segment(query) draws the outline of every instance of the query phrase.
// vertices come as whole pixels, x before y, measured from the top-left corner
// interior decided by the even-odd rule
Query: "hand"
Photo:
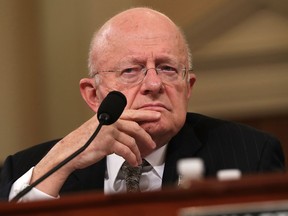
[[[97,162],[107,155],[115,153],[121,156],[132,165],[135,166],[142,163],[142,158],[151,152],[156,146],[156,145],[150,136],[137,122],[146,121],[155,121],[159,120],[161,115],[159,112],[143,110],[125,110],[118,121],[109,126],[103,126],[100,132],[87,149],[74,159],[37,186],[38,189],[53,196],[57,196],[59,191],[67,178],[75,169],[81,169],[89,166]],[[31,181],[31,183],[55,166],[85,144],[96,128],[98,124],[97,116],[94,116],[77,129],[69,134],[56,144],[42,160],[35,167]]]

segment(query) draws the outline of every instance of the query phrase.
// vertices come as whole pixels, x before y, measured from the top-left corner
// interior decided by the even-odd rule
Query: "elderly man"
[[[145,159],[150,164],[149,168],[143,171],[140,181],[140,191],[158,190],[167,185],[175,185],[178,180],[176,165],[177,161],[182,158],[193,157],[201,158],[204,162],[206,176],[213,176],[221,169],[235,168],[244,173],[284,170],[284,157],[279,142],[269,135],[244,126],[211,118],[197,114],[187,113],[187,106],[196,77],[191,71],[191,62],[189,48],[181,31],[168,17],[154,10],[146,8],[133,8],[116,15],[105,23],[95,34],[91,44],[89,58],[89,78],[85,78],[80,81],[80,89],[82,96],[91,109],[96,113],[102,100],[110,91],[115,90],[122,92],[127,97],[127,105],[119,120],[110,126],[104,126],[88,148],[78,156],[39,184],[23,197],[22,201],[56,198],[66,192],[92,190],[101,190],[107,193],[125,192],[126,186],[120,169],[125,160],[133,167],[137,167]],[[89,120],[61,140],[53,141],[30,148],[7,158],[2,175],[1,197],[11,199],[27,185],[32,183],[83,145],[88,139],[98,125],[98,119],[94,116]]]

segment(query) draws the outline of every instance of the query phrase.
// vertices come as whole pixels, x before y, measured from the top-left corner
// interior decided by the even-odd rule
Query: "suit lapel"
[[[176,185],[179,177],[178,178],[177,167],[177,161],[182,158],[190,158],[196,155],[197,151],[201,148],[202,144],[201,143],[198,139],[191,124],[185,123],[181,130],[180,131],[176,136],[172,138],[168,145],[166,155],[165,162],[165,166],[163,175],[162,186],[171,186]]]

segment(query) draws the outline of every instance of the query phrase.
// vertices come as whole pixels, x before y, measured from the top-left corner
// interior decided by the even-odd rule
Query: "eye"
[[[172,66],[166,65],[160,65],[156,68],[159,70],[161,70],[161,72],[168,73],[174,73],[172,74],[177,73],[178,73],[177,69],[175,69],[177,68]]]
[[[134,67],[129,67],[121,70],[121,75],[129,74],[133,75],[131,74],[137,74],[141,72],[142,68],[141,66],[132,66]]]

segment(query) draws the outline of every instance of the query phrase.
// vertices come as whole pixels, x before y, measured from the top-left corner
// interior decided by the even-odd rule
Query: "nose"
[[[148,68],[145,74],[145,76],[142,83],[141,88],[141,92],[145,94],[157,94],[163,90],[163,84],[161,78],[159,77],[157,72],[155,68]]]

